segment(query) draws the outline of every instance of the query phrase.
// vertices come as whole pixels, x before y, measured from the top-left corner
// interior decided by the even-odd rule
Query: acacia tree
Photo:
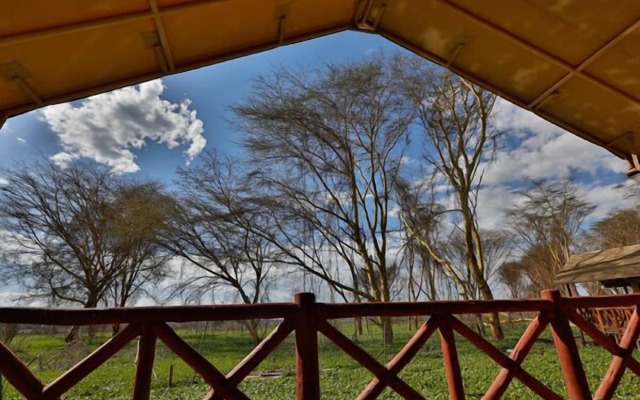
[[[492,111],[496,96],[463,79],[447,73],[437,76],[432,71],[414,66],[405,70],[404,82],[407,92],[418,109],[418,121],[428,145],[425,158],[432,167],[432,174],[437,178],[432,181],[437,185],[445,185],[449,190],[455,204],[450,220],[460,233],[464,250],[464,270],[467,275],[454,272],[455,261],[451,260],[437,248],[437,244],[427,236],[421,238],[420,242],[427,250],[445,269],[465,298],[472,298],[472,290],[477,290],[483,300],[493,300],[493,293],[487,278],[488,273],[481,235],[477,221],[478,192],[481,187],[483,175],[493,156],[498,133],[492,126]],[[503,336],[498,314],[493,312],[490,316],[492,336],[499,339]],[[405,225],[417,235],[416,226],[407,220]]]
[[[508,289],[510,297],[514,299],[521,298],[525,296],[528,286],[527,279],[521,263],[513,261],[502,263],[499,269],[499,278],[501,283]]]
[[[277,274],[281,278],[286,271],[272,271],[279,261],[279,251],[260,235],[255,233],[263,218],[251,209],[250,200],[255,194],[247,183],[245,173],[238,165],[237,160],[222,159],[213,153],[205,153],[200,158],[198,165],[179,169],[177,184],[179,190],[170,228],[166,230],[162,241],[164,246],[173,253],[188,261],[175,291],[196,299],[217,289],[246,304],[254,304],[267,300],[270,286]],[[256,345],[261,339],[261,326],[258,320],[243,321]],[[264,226],[262,232],[268,231],[268,227]]]
[[[8,243],[5,253],[8,260],[6,270],[8,279],[14,280],[27,289],[23,299],[48,301],[53,304],[76,304],[88,309],[103,304],[123,306],[131,302],[146,284],[156,282],[164,276],[164,263],[166,259],[153,241],[162,224],[162,208],[159,203],[152,203],[151,193],[160,193],[156,184],[139,184],[127,181],[94,164],[84,163],[73,164],[63,170],[52,163],[38,163],[3,171],[9,182],[0,189],[0,224]],[[72,339],[78,328],[74,328],[67,339]]]
[[[167,263],[171,256],[159,242],[162,234],[170,223],[171,212],[174,206],[174,199],[163,192],[159,184],[155,182],[119,182],[115,190],[114,200],[111,205],[111,233],[112,239],[111,248],[113,253],[127,254],[125,266],[108,287],[108,296],[103,301],[107,306],[123,307],[134,302],[140,296],[146,293],[152,297],[156,294],[148,292],[148,287],[155,288],[157,284],[166,278],[168,273]]]
[[[282,70],[257,81],[248,100],[234,107],[236,125],[244,134],[243,143],[256,170],[252,178],[268,196],[263,196],[264,204],[271,216],[271,225],[277,229],[277,234],[264,235],[287,255],[287,261],[322,279],[347,300],[392,301],[395,272],[390,267],[388,256],[389,234],[393,228],[388,214],[395,201],[391,182],[400,172],[400,161],[408,142],[408,127],[414,116],[414,107],[406,98],[400,87],[401,58],[387,59],[380,58],[354,64],[326,67],[314,75]],[[393,336],[389,319],[382,318],[386,339],[389,343]],[[337,255],[339,263],[329,263]]]
[[[584,221],[593,211],[595,207],[581,198],[576,187],[570,179],[557,182],[533,181],[529,189],[517,192],[523,200],[508,211],[508,218],[511,228],[519,235],[523,257],[521,261],[532,285],[538,290],[554,287],[553,280],[558,271],[567,261],[583,228]]]
[[[162,222],[162,208],[148,197],[151,192],[158,193],[158,185],[129,182],[92,163],[74,164],[62,169],[51,163],[38,163],[30,166],[23,165],[3,172],[9,182],[0,189],[0,224],[9,242],[7,269],[10,275],[26,288],[28,299],[44,299],[54,303],[78,304],[84,307],[96,307],[101,303],[124,306],[144,284],[162,276],[165,259],[158,254],[152,242]],[[110,289],[118,300],[109,301]],[[117,282],[123,282],[116,290]]]
[[[640,208],[635,207],[612,210],[602,219],[592,225],[590,231],[586,237],[586,242],[589,247],[595,250],[600,250],[632,245],[640,243]]]
[[[427,180],[412,182],[402,179],[397,179],[394,183],[400,207],[399,215],[404,232],[404,239],[407,247],[420,249],[419,254],[423,254],[421,258],[427,259],[445,275],[447,279],[455,284],[456,290],[465,300],[471,300],[470,294],[473,293],[470,284],[464,277],[464,266],[456,267],[453,262],[447,260],[440,250],[445,246],[452,232],[446,232],[445,225],[446,217],[451,211],[435,200],[433,180]],[[437,273],[433,272],[428,275],[433,276],[430,286],[431,295],[434,299],[438,297],[438,286],[435,279]]]

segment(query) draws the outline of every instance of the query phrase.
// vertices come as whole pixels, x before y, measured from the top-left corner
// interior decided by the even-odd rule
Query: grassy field
[[[45,334],[20,334],[12,344],[13,349],[45,383],[52,380],[108,337],[108,333],[100,334],[92,345],[82,344],[73,349],[65,349],[64,332]],[[130,399],[134,371],[135,343],[131,343],[105,364],[86,378],[66,395],[65,399]],[[295,399],[295,365],[293,340],[289,338],[259,366],[254,376],[247,378],[240,387],[253,399]],[[324,337],[320,336],[321,390],[324,399],[354,399],[372,378],[370,373],[334,346]],[[247,334],[237,329],[222,329],[202,326],[198,329],[182,329],[178,331],[181,336],[204,355],[223,372],[231,370],[253,347]],[[200,399],[208,392],[208,386],[186,365],[159,343],[158,345],[152,385],[152,399]],[[410,385],[430,399],[447,399],[448,395],[439,341],[436,333],[400,375]],[[457,336],[457,344],[467,398],[479,400],[499,371],[499,366],[463,338]],[[537,343],[524,364],[524,368],[557,392],[566,396],[560,368],[549,331],[545,332]],[[395,326],[395,340],[393,345],[384,345],[381,341],[381,334],[372,324],[359,339],[360,345],[381,362],[388,362],[414,334],[405,323],[397,322]],[[607,369],[611,358],[607,352],[588,342],[580,351],[590,383],[594,391]],[[627,372],[618,391],[616,399],[640,399],[640,379]],[[525,325],[506,325],[507,338],[497,343],[497,347],[506,353],[514,346]],[[503,398],[508,399],[538,398],[519,382],[514,381]],[[5,381],[2,400],[22,398]],[[380,398],[385,399],[401,398],[388,388]],[[281,376],[273,378],[260,377],[259,372],[279,372]],[[346,324],[340,328],[351,337],[352,325]],[[167,384],[170,366],[174,369],[172,385]]]

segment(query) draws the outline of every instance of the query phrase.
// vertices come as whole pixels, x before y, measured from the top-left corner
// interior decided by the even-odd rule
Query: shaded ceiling
[[[0,125],[6,118],[46,105],[77,99],[121,87],[344,30],[356,30],[376,33],[489,89],[518,105],[530,110],[553,123],[628,160],[640,171],[640,163],[635,155],[640,148],[640,0],[330,0],[55,0],[2,0],[0,6]]]

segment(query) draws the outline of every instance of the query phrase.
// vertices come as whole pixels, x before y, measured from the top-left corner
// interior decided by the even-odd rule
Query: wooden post
[[[296,342],[297,384],[297,400],[320,400],[319,369],[316,313],[315,302],[315,295],[312,293],[297,293],[294,297],[294,302],[298,305],[299,309],[296,321],[296,330],[295,334]]]
[[[441,344],[447,379],[449,392],[449,398],[452,400],[464,400],[465,398],[464,389],[456,346],[455,339],[452,328],[447,317],[442,317],[441,321],[439,325]]]
[[[170,364],[168,374],[168,387],[172,387],[173,382],[174,366],[173,364]]]
[[[138,351],[136,361],[136,369],[134,385],[133,400],[149,400],[150,394],[151,379],[153,371],[153,365],[155,357],[156,343],[156,337],[150,326],[145,326],[142,331],[138,347]]]
[[[558,290],[544,290],[540,293],[542,298],[553,302],[553,308],[551,322],[551,328],[556,349],[558,354],[566,385],[569,399],[574,400],[591,400],[592,398],[589,387],[576,343],[562,302],[562,298]]]

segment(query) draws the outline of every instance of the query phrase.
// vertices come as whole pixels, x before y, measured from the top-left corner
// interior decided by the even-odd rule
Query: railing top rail
[[[69,309],[22,307],[14,307],[0,308],[0,323],[10,323],[56,325],[93,325],[122,323],[169,322],[225,321],[253,319],[277,319],[290,317],[297,310],[297,305],[290,303],[265,303],[263,304],[214,305],[190,306],[167,306],[112,308],[80,309]]]
[[[266,303],[260,304],[181,306],[130,307],[122,308],[71,309],[24,307],[8,307],[0,308],[0,323],[10,323],[56,325],[91,325],[121,323],[136,323],[160,321],[170,322],[226,321],[253,319],[279,319],[293,316],[299,306],[294,303]],[[554,306],[552,301],[547,299],[518,299],[516,300],[460,301],[398,302],[386,303],[315,303],[314,307],[320,317],[330,319],[376,316],[389,316],[394,317],[457,314],[475,314],[499,312],[537,312],[551,310]],[[629,295],[574,297],[562,297],[563,308],[586,308],[630,307],[640,304],[640,294]]]
[[[523,299],[519,300],[462,301],[405,302],[381,303],[354,303],[332,304],[319,304],[318,312],[323,317],[329,319],[374,316],[387,316],[396,317],[426,315],[465,314],[475,314],[499,312],[533,312],[550,310],[553,306],[551,301],[539,299]]]

